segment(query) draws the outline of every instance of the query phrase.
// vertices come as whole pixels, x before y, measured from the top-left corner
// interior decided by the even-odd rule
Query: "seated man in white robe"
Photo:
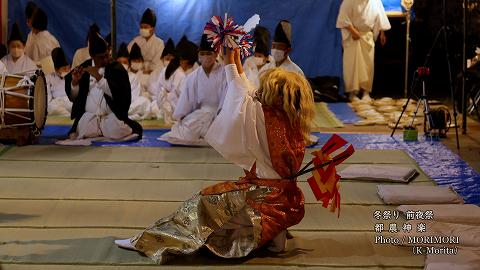
[[[148,92],[147,88],[150,75],[144,72],[144,63],[143,58],[140,47],[136,44],[134,44],[131,49],[129,55],[129,67],[128,71],[136,76],[138,82],[140,86],[138,89],[132,89],[132,91],[135,90],[134,97],[132,97],[132,103],[135,103],[133,109],[131,106],[131,114],[138,120],[147,118],[150,112],[150,107],[151,99]]]
[[[374,73],[374,64],[375,42],[379,35],[382,47],[386,42],[386,38],[384,31],[389,30],[391,26],[385,12],[382,2],[379,0],[344,0],[340,7],[337,19],[336,27],[341,29],[342,34],[343,56],[343,74],[345,90],[351,100],[358,99],[356,95],[362,92],[362,99],[369,101],[371,99],[369,95],[372,89]]]
[[[51,73],[46,76],[47,87],[48,109],[48,114],[51,115],[69,116],[71,114],[72,102],[68,98],[65,91],[65,82],[64,78],[70,71],[70,67],[63,51],[61,48],[55,48],[52,52],[52,58],[54,63],[55,71]]]
[[[86,43],[86,47],[83,47],[76,50],[72,61],[72,68],[74,68],[78,66],[87,60],[92,59],[90,58],[88,42],[90,32],[95,32],[99,34],[100,34],[100,30],[98,26],[96,24],[92,24],[87,32]]]
[[[272,48],[271,53],[275,61],[275,66],[285,70],[300,73],[298,74],[304,75],[304,74],[300,67],[291,60],[289,56],[292,50],[292,31],[290,22],[286,20],[281,20],[278,24],[276,28],[272,44]]]
[[[176,56],[163,71],[160,92],[156,101],[159,107],[162,117],[167,124],[171,124],[174,122],[173,115],[179,99],[184,81],[187,75],[191,73],[198,58],[198,47],[193,43],[183,38],[177,45],[176,50]]]
[[[172,127],[171,131],[161,136],[160,139],[173,144],[190,145],[206,145],[204,137],[210,125],[221,108],[226,92],[227,86],[223,64],[216,62],[217,54],[207,40],[206,35],[202,35],[200,47],[198,54],[201,66],[187,76],[183,85],[179,99],[172,118],[177,121]]]
[[[25,42],[23,38],[17,23],[13,23],[9,38],[7,42],[8,48],[9,53],[0,60],[5,64],[8,73],[15,74],[32,74],[36,72],[37,67],[35,63],[24,53],[25,47]]]
[[[47,30],[48,20],[46,13],[42,9],[38,8],[34,12],[31,19],[32,31],[31,39],[28,40],[25,49],[26,53],[32,60],[38,64],[42,61],[46,61],[45,58],[51,57],[51,53],[54,48],[60,47],[60,45],[56,38]]]
[[[162,53],[161,57],[161,61],[157,64],[155,69],[150,75],[147,85],[147,90],[149,94],[149,97],[151,101],[150,108],[150,114],[148,118],[158,119],[162,118],[160,110],[157,103],[158,94],[162,85],[163,85],[164,75],[165,69],[169,62],[174,58],[175,50],[175,46],[172,39],[169,38]]]
[[[156,20],[156,16],[154,11],[148,8],[147,8],[144,13],[141,19],[140,24],[140,36],[135,37],[129,44],[128,48],[130,52],[132,47],[135,42],[140,46],[145,64],[145,68],[144,70],[146,74],[150,74],[159,64],[164,47],[164,43],[163,40],[156,36],[155,32]]]
[[[254,88],[258,89],[260,85],[260,75],[264,72],[270,69],[275,68],[275,62],[273,58],[269,53],[270,41],[270,34],[267,28],[260,26],[256,26],[254,33],[254,40],[255,46],[254,55],[246,59],[243,66],[246,76]]]
[[[89,40],[89,49],[92,60],[88,60],[68,74],[65,79],[65,89],[69,98],[73,103],[71,118],[75,120],[69,134],[70,139],[75,140],[90,138],[104,137],[108,139],[121,140],[140,139],[142,135],[142,128],[140,124],[128,118],[128,112],[131,101],[131,89],[127,72],[122,65],[117,62],[109,63],[108,45],[102,37],[96,33],[91,33]]]
[[[141,87],[139,79],[136,74],[130,71],[130,62],[129,57],[130,57],[126,43],[122,43],[119,48],[116,61],[121,64],[128,72],[129,80],[131,86],[132,94],[132,99],[129,110],[129,117],[134,120],[140,120],[145,118],[149,111],[150,101],[145,97],[141,95]]]

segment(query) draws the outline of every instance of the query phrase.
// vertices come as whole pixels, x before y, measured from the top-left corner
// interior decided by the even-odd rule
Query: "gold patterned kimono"
[[[287,116],[283,110],[270,107],[263,106],[270,158],[274,169],[283,179],[261,179],[256,176],[254,167],[237,181],[228,181],[205,188],[188,200],[170,216],[158,220],[142,232],[130,239],[135,249],[145,254],[159,263],[163,263],[172,255],[187,255],[193,253],[203,246],[207,247],[212,253],[225,258],[236,258],[246,256],[251,252],[267,243],[289,227],[298,224],[304,216],[304,197],[296,182],[296,179],[289,179],[299,171],[305,153],[305,144],[298,127],[290,124]]]

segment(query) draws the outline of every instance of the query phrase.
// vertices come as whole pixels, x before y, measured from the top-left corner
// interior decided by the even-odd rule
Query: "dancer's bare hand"
[[[79,84],[79,80],[80,80],[84,72],[82,67],[80,66],[78,67],[76,67],[72,72],[72,85],[74,85],[75,86]]]

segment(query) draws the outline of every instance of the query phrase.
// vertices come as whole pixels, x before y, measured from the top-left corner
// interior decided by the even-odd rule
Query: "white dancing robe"
[[[147,118],[150,110],[150,103],[149,99],[141,95],[141,84],[137,74],[130,71],[128,73],[132,91],[130,108],[129,109],[129,117],[133,120],[141,120]]]
[[[391,27],[385,12],[383,5],[380,0],[344,0],[341,4],[336,26],[337,28],[341,28],[342,34],[342,42],[344,51],[343,60],[345,91],[349,92],[361,90],[371,92],[373,83],[374,69],[374,51],[375,41],[381,31],[389,30]],[[356,28],[361,34],[361,39],[354,40],[350,32],[345,28],[351,25]]]
[[[47,88],[48,106],[47,105],[48,114],[51,115],[70,116],[72,107],[72,102],[68,98],[65,91],[65,80],[59,75],[55,72],[46,75]]]
[[[262,105],[255,97],[255,90],[249,86],[246,80],[239,75],[235,64],[225,66],[226,76],[228,83],[228,88],[222,110],[214,120],[205,136],[205,140],[226,159],[246,170],[250,170],[256,161],[256,172],[259,178],[274,179],[281,178],[274,169],[271,162],[265,125],[265,119]]]
[[[284,70],[288,71],[295,72],[303,76],[304,76],[304,74],[300,67],[293,62],[288,55],[286,58],[278,68],[284,69]]]
[[[37,66],[28,56],[24,55],[22,56],[14,62],[12,57],[9,53],[8,55],[4,56],[1,61],[4,63],[7,69],[8,73],[15,74],[21,74],[28,73],[33,74],[37,70]]]
[[[268,61],[270,61],[266,63],[260,68],[256,65],[254,61],[254,57],[253,56],[246,59],[243,66],[245,75],[255,88],[258,89],[260,85],[260,76],[266,71],[270,69],[275,68],[275,62],[272,56],[269,56]]]
[[[244,75],[240,76],[234,64],[225,66],[228,88],[222,110],[212,123],[205,137],[206,141],[227,160],[239,166],[245,170],[250,171],[253,165],[256,164],[256,173],[259,178],[270,179],[278,179],[282,177],[274,170],[271,159],[265,124],[265,119],[262,105],[255,97],[255,89],[251,87]],[[273,239],[272,244],[268,249],[277,252],[285,249],[286,241],[286,231],[283,231]],[[241,224],[240,219],[234,223]]]
[[[137,43],[141,50],[144,61],[144,65],[146,70],[150,70],[152,71],[156,69],[157,65],[160,65],[161,59],[160,59],[164,48],[164,44],[163,40],[158,37],[154,33],[148,40],[140,36],[135,37],[128,45],[129,52],[134,43]]]
[[[92,76],[90,76],[90,85],[85,108],[85,112],[80,119],[76,131],[77,135],[76,139],[80,139],[100,137],[102,136],[107,138],[116,140],[124,138],[132,134],[132,130],[125,122],[118,119],[107,104],[103,94],[105,93],[111,97],[110,89],[107,81],[104,77],[98,81]],[[72,93],[78,93],[79,89],[79,86],[72,86]],[[100,69],[100,74],[103,74],[104,68]]]
[[[226,91],[226,82],[224,68],[221,64],[215,63],[208,77],[201,66],[186,77],[181,92],[178,102],[172,117],[177,121],[172,127],[171,131],[163,135],[160,139],[174,144],[193,145],[205,145],[204,137],[210,125],[216,116],[222,106]]]
[[[58,41],[47,29],[36,34],[32,32],[30,33],[25,46],[25,54],[31,58],[35,63],[39,63],[41,61],[45,58],[51,56],[52,50],[60,46]]]

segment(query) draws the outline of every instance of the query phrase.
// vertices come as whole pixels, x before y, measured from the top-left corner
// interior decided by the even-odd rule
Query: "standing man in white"
[[[156,21],[156,16],[154,11],[148,8],[147,8],[144,13],[141,19],[140,24],[140,36],[135,37],[129,44],[128,47],[129,51],[130,51],[134,43],[137,43],[141,50],[144,61],[144,73],[149,74],[155,69],[157,65],[160,65],[161,57],[164,48],[164,44],[163,40],[156,36],[155,31]]]
[[[343,0],[338,15],[336,27],[341,29],[342,34],[343,56],[343,73],[345,85],[345,91],[349,96],[351,100],[354,99],[357,93],[362,92],[364,101],[370,99],[369,94],[372,90],[374,71],[374,62],[375,42],[379,35],[382,47],[386,42],[386,38],[384,31],[389,30],[391,27],[383,6],[381,0]]]
[[[51,53],[54,48],[60,47],[58,40],[47,30],[48,22],[48,18],[45,12],[41,8],[36,8],[31,18],[32,33],[25,46],[25,52],[32,60],[38,64],[47,57],[51,59]]]

